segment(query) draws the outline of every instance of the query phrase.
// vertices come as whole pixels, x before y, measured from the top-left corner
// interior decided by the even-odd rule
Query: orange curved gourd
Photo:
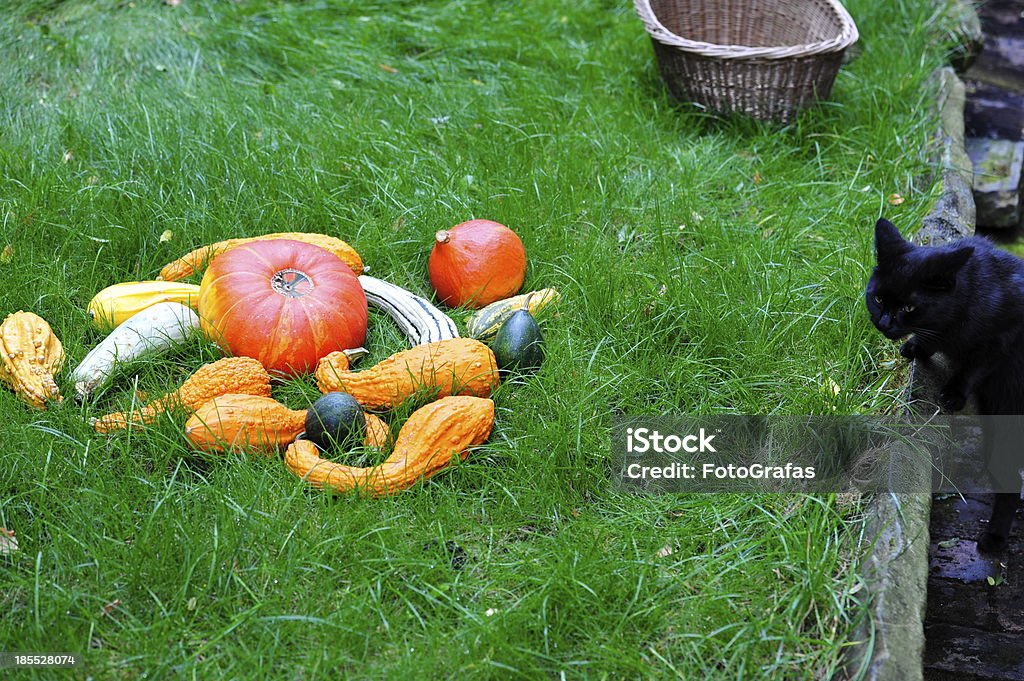
[[[238,394],[228,394],[213,398],[199,407],[186,423],[185,434],[195,449],[207,451],[222,451],[229,448],[249,447],[264,450],[280,449],[291,443],[304,430],[306,410],[292,410],[268,396],[257,396]]]
[[[100,417],[93,424],[96,432],[105,433],[125,429],[130,426],[152,423],[159,414],[171,410],[180,409],[190,414],[215,397],[227,394],[242,394],[269,398],[271,391],[269,374],[257,360],[247,357],[227,357],[202,366],[183,382],[179,388],[133,411],[111,413]]]
[[[259,451],[278,451],[291,444],[304,429],[307,410],[292,410],[268,396],[257,396],[237,394],[228,394],[213,398],[198,408],[185,425],[185,435],[195,449],[210,452],[224,451],[231,448],[244,448]],[[364,445],[384,448],[390,440],[390,429],[384,421],[372,414],[365,414],[366,422]]]
[[[469,338],[452,338],[418,346],[394,354],[372,367],[359,371],[350,371],[348,357],[340,352],[331,354],[321,360],[316,371],[318,386],[322,393],[338,391],[350,394],[366,409],[391,409],[421,391],[426,391],[440,397],[451,395],[467,395],[487,397],[499,386],[499,373],[493,351],[482,342]]]
[[[456,458],[465,459],[470,447],[487,442],[494,424],[494,403],[489,399],[470,396],[448,396],[420,408],[411,415],[397,436],[393,452],[383,463],[374,467],[351,467],[321,458],[316,446],[308,440],[297,440],[288,447],[284,462],[291,472],[317,487],[328,487],[339,492],[362,488],[374,496],[388,495],[409,487],[419,480],[428,478],[449,465]]]

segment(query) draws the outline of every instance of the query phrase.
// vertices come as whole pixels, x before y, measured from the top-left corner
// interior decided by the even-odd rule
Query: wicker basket
[[[857,29],[848,12],[835,0],[634,0],[637,13],[650,34],[662,76],[673,96],[720,112],[739,111],[759,119],[788,122],[800,110],[829,95],[841,62],[843,51],[858,39]]]

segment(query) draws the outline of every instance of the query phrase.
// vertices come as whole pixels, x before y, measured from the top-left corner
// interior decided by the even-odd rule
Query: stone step
[[[1020,30],[1022,13],[1024,13],[1024,0],[989,0],[979,3],[979,14],[983,21],[986,33],[993,34],[998,34]]]
[[[988,137],[1016,141],[1024,138],[1024,95],[1008,91],[1000,87],[977,81],[965,80],[967,98],[964,114],[966,133],[968,137]]]
[[[929,580],[927,602],[930,624],[937,625],[969,626],[974,629],[1002,634],[1024,637],[1024,621],[1020,620],[1024,605],[1024,590],[1019,583],[1013,583],[1014,578],[1019,581],[1019,575],[1011,575],[1008,582],[991,585],[984,581],[963,582],[958,580],[934,578]],[[1024,664],[1024,649],[1019,648],[1015,651],[1018,664]]]
[[[974,169],[973,191],[977,210],[977,225],[982,228],[993,228],[1012,229],[1021,226],[1021,193],[1024,188],[1022,168],[1024,164],[1024,141],[968,137],[965,141],[965,147]]]
[[[985,37],[983,48],[965,74],[966,78],[992,84],[1024,95],[1024,3],[1019,0],[989,0],[981,5],[979,13]]]
[[[1017,633],[995,633],[970,627],[947,624],[931,624],[926,627],[926,636],[929,642],[924,661],[924,679],[956,678],[962,681],[1020,681],[1024,676],[1024,659],[1021,655],[1021,635]]]

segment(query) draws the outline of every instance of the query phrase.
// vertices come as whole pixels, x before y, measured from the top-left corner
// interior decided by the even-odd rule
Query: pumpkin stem
[[[450,235],[449,231],[445,230],[440,230],[436,232],[435,238],[437,243],[444,244],[450,242]]]
[[[357,347],[359,348],[347,349],[341,351],[348,359],[351,364],[355,364],[360,359],[368,355],[369,351],[364,347]]]

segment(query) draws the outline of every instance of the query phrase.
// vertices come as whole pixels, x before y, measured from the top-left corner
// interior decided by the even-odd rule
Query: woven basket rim
[[[854,43],[859,39],[859,33],[851,16],[842,4],[836,0],[817,0],[831,10],[838,21],[840,31],[838,36],[828,40],[804,44],[773,47],[757,47],[741,45],[723,45],[691,40],[672,33],[659,21],[651,5],[651,0],[634,0],[635,9],[650,36],[662,44],[707,57],[722,59],[744,59],[759,58],[774,59],[803,57],[842,51]]]

